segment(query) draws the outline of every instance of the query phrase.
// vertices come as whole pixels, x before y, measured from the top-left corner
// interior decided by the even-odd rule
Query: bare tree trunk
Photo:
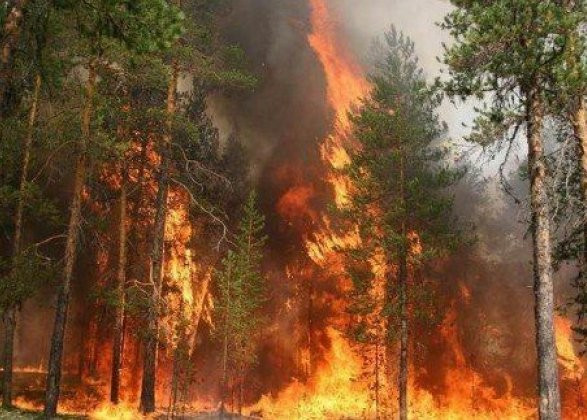
[[[119,209],[119,228],[117,280],[116,291],[117,297],[113,344],[112,364],[110,398],[111,402],[114,404],[119,404],[119,398],[123,344],[123,330],[125,311],[125,291],[127,260],[127,185],[126,164],[122,164],[122,181],[120,190]]]
[[[581,96],[571,119],[579,152],[578,161],[580,176],[580,183],[583,203],[585,208],[587,208],[587,104],[584,96]],[[583,241],[579,256],[579,277],[576,282],[577,294],[575,301],[578,306],[579,323],[585,322],[587,318],[587,224],[584,220],[583,225]],[[584,323],[579,325],[584,328]]]
[[[408,328],[407,293],[407,270],[406,253],[402,252],[400,259],[398,271],[400,309],[400,353],[399,376],[399,412],[401,420],[407,420],[408,416]]]
[[[141,393],[141,409],[143,413],[152,413],[155,409],[155,386],[158,332],[158,312],[163,271],[163,252],[165,223],[167,212],[167,202],[169,182],[169,156],[172,137],[172,128],[176,107],[176,95],[179,72],[178,64],[175,60],[172,65],[167,97],[167,113],[166,132],[163,138],[161,161],[159,173],[159,187],[157,197],[150,267],[150,282],[152,289],[149,305],[148,316],[148,328],[143,357],[143,375]]]
[[[16,318],[17,312],[16,308],[12,307],[5,310],[3,316],[4,329],[5,333],[4,338],[3,371],[2,382],[2,406],[9,409],[12,405],[12,388],[13,366],[13,358],[14,340],[16,325]]]
[[[176,413],[178,400],[180,377],[181,369],[182,365],[180,360],[181,354],[179,347],[174,350],[173,355],[172,368],[171,389],[169,406],[168,410],[168,414],[170,418],[174,418]]]
[[[379,339],[377,336],[375,344],[375,420],[379,420],[379,404],[380,406],[379,400],[380,382],[379,373],[380,365],[379,367],[380,362],[379,355]]]
[[[554,294],[550,231],[549,208],[546,186],[546,165],[544,159],[543,141],[541,133],[543,122],[543,108],[540,93],[536,86],[532,86],[527,91],[527,129],[528,151],[528,167],[530,182],[531,216],[531,226],[533,242],[533,256],[535,307],[536,337],[538,363],[539,419],[544,420],[559,420],[561,413],[558,377],[557,355],[555,343],[554,320]]]
[[[408,416],[408,318],[407,295],[407,260],[409,249],[409,244],[406,225],[407,223],[406,216],[408,213],[406,196],[405,195],[405,173],[404,152],[400,147],[400,196],[404,214],[401,224],[401,233],[403,242],[399,257],[398,272],[400,312],[400,352],[399,375],[399,414],[400,420],[407,420]]]
[[[24,10],[29,0],[14,0],[11,8],[7,16],[2,29],[2,42],[0,56],[0,106],[4,106],[6,92],[10,85],[12,78],[12,67],[13,51],[20,37],[24,12]]]
[[[78,153],[75,170],[72,199],[70,207],[70,216],[68,225],[67,238],[64,259],[64,266],[63,281],[59,290],[57,304],[54,327],[48,364],[48,371],[46,389],[45,416],[50,418],[56,415],[60,389],[63,349],[72,277],[76,258],[80,224],[81,224],[81,213],[82,195],[85,182],[87,166],[87,146],[90,136],[90,129],[95,91],[96,77],[95,61],[93,59],[88,66],[88,77],[85,87],[85,102],[82,113],[81,126],[82,133],[78,147]]]
[[[35,82],[26,135],[24,141],[21,174],[19,186],[19,193],[14,222],[13,255],[13,269],[18,262],[22,249],[22,234],[24,215],[25,199],[29,171],[31,151],[34,135],[34,127],[36,122],[41,83],[41,78],[38,73],[35,78]],[[16,327],[17,306],[7,308],[4,314],[5,340],[4,339],[2,392],[3,398],[2,405],[9,408],[12,404],[13,351],[14,353],[14,339]]]
[[[222,363],[222,369],[221,386],[220,393],[221,391],[220,413],[221,419],[224,415],[225,411],[225,406],[227,395],[228,381],[228,350],[229,328],[229,315],[231,300],[231,292],[229,283],[227,289],[228,291],[226,312],[224,318],[223,346]],[[229,270],[227,278],[229,282],[230,282],[232,273],[229,265]]]
[[[243,365],[241,365],[240,370],[239,386],[238,405],[238,414],[242,416],[242,411],[244,400],[244,388],[245,374],[245,370]]]

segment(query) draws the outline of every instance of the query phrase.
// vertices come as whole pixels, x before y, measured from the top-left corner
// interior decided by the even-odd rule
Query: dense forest
[[[450,0],[373,0],[365,5],[343,0],[5,0],[0,2],[0,197],[1,418],[84,418],[107,419],[173,418],[368,419],[584,419],[587,409],[587,2],[581,0]],[[412,4],[434,11],[403,16]]]

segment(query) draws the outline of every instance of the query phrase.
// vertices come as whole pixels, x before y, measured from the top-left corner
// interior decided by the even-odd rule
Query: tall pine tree
[[[399,337],[400,356],[399,363],[399,409],[401,419],[406,419],[408,414],[408,379],[410,323],[417,305],[417,299],[413,299],[425,286],[416,276],[426,261],[442,256],[456,244],[459,236],[453,228],[450,215],[452,200],[446,189],[458,180],[460,172],[449,169],[444,162],[448,149],[439,142],[446,129],[440,121],[436,111],[441,98],[430,90],[415,55],[413,42],[392,28],[379,45],[378,58],[370,78],[372,92],[352,117],[356,147],[350,154],[350,163],[344,170],[352,184],[348,205],[340,209],[350,229],[356,228],[360,239],[358,246],[347,248],[347,270],[354,286],[350,311],[356,316],[351,335],[360,341],[377,340],[378,329],[383,329],[387,345],[394,337]],[[385,276],[382,287],[378,286],[377,276]]]
[[[472,139],[486,146],[495,145],[506,148],[506,160],[509,156],[513,144],[523,138],[527,141],[530,208],[534,274],[536,341],[538,360],[539,415],[541,419],[560,419],[560,398],[554,328],[554,294],[552,264],[550,206],[547,194],[548,181],[543,132],[545,117],[548,111],[546,86],[563,59],[563,52],[568,40],[564,8],[561,2],[534,0],[502,0],[490,2],[473,0],[453,0],[456,9],[446,16],[442,27],[449,31],[455,42],[445,49],[444,62],[448,65],[450,80],[444,84],[449,95],[463,98],[474,97],[483,101],[484,105],[479,111]]]

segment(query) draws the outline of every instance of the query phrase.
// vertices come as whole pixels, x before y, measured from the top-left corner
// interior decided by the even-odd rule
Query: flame
[[[27,366],[17,367],[13,368],[13,373],[16,374],[45,374],[47,373],[47,369],[41,364],[37,365],[39,366]],[[3,371],[3,369],[0,369],[0,371],[4,372]]]
[[[193,308],[194,302],[194,292],[192,282],[192,277],[194,269],[191,249],[189,249],[189,245],[193,232],[192,226],[189,220],[189,199],[186,193],[181,191],[171,191],[170,198],[170,205],[165,224],[165,241],[171,244],[168,250],[169,255],[166,265],[166,274],[172,287],[173,285],[180,291],[180,295],[175,298],[172,304],[174,310],[179,310],[179,306],[183,307],[184,315],[189,316],[189,311]]]
[[[383,345],[383,325],[376,325],[374,333],[380,340],[375,344],[356,346],[335,327],[328,327],[324,331],[328,344],[322,357],[312,366],[314,358],[309,347],[300,349],[300,358],[310,376],[305,382],[296,379],[275,395],[265,395],[247,410],[252,414],[258,413],[269,419],[326,419],[357,418],[368,419],[391,418],[396,416],[395,355]],[[505,391],[499,392],[485,382],[484,375],[472,366],[459,336],[457,304],[455,300],[439,328],[440,336],[449,349],[443,360],[444,376],[440,396],[415,381],[415,367],[411,365],[409,389],[409,418],[426,419],[526,419],[535,417],[535,400],[528,401],[514,395],[514,380],[504,371]],[[327,0],[310,0],[312,30],[307,39],[322,65],[326,79],[326,99],[333,113],[332,132],[321,143],[320,150],[336,205],[342,207],[348,204],[348,195],[354,186],[338,171],[350,163],[349,148],[353,147],[351,123],[348,112],[370,90],[360,67],[338,37],[336,15],[330,10]],[[198,266],[190,243],[198,231],[190,220],[188,195],[172,185],[169,196],[169,207],[165,229],[165,280],[169,290],[164,299],[166,317],[162,321],[162,329],[171,349],[187,335],[190,341],[190,351],[194,351],[198,326],[201,320],[211,324],[212,296],[210,292],[211,271]],[[335,233],[332,220],[314,209],[311,204],[317,194],[313,186],[295,184],[277,202],[277,212],[291,224],[302,216],[318,228],[307,235],[306,250],[309,258],[330,278],[336,278],[342,295],[348,286],[338,249],[359,246],[360,238],[356,227],[342,233]],[[60,403],[60,412],[75,414],[85,413],[92,419],[115,419],[121,420],[143,418],[136,409],[136,373],[131,366],[135,343],[128,339],[123,372],[123,403],[116,406],[107,403],[99,404],[108,393],[108,382],[86,382],[71,396],[65,394]],[[562,380],[570,384],[578,384],[576,407],[581,407],[583,395],[587,395],[587,386],[584,380],[585,369],[573,346],[571,324],[568,319],[556,317],[556,337]],[[381,252],[368,262],[377,280],[372,294],[380,310],[385,290],[384,276],[390,270]],[[169,388],[168,367],[159,367],[157,397],[158,402],[168,401]],[[111,168],[104,168],[101,175],[115,190],[121,186],[121,176]],[[215,401],[188,401],[186,405],[191,411],[214,410]],[[20,396],[14,401],[18,407],[37,411],[43,409],[42,404]],[[160,157],[154,150],[155,138],[146,143],[146,155],[152,167],[159,165]],[[459,305],[470,305],[473,298],[472,292],[463,284],[459,284]],[[343,300],[329,302],[339,315],[330,325],[344,326]],[[145,184],[152,200],[158,187],[152,174],[148,174]],[[421,253],[421,245],[416,234],[410,233],[413,254]],[[18,368],[17,373],[46,373],[41,366]],[[99,255],[99,267],[107,267],[109,255],[103,250]],[[130,167],[129,178],[131,183],[139,182],[138,170]],[[581,418],[581,409],[565,414],[565,418]],[[287,267],[287,278],[291,279],[299,274],[296,269]],[[177,331],[178,325],[187,325],[183,338]],[[295,303],[287,301],[285,307],[293,312]],[[135,142],[131,153],[142,152]],[[91,198],[88,191],[83,192],[87,201]]]
[[[555,319],[556,345],[558,355],[559,365],[563,367],[562,378],[575,380],[583,378],[585,371],[585,369],[579,357],[576,353],[573,343],[573,334],[571,321],[558,315]]]
[[[301,215],[305,215],[310,220],[315,220],[317,217],[316,213],[309,204],[316,194],[313,186],[309,185],[298,185],[291,188],[283,195],[282,195],[277,204],[277,211],[285,220],[290,221],[296,220]]]
[[[355,415],[363,416],[371,409],[372,403],[369,397],[369,393],[364,383],[358,380],[361,372],[361,361],[352,350],[347,340],[343,338],[339,332],[332,328],[328,328],[326,332],[331,342],[329,357],[318,369],[319,373],[308,383],[294,381],[274,398],[267,396],[262,397],[260,401],[250,408],[251,412],[257,412],[262,414],[263,418],[278,419],[328,419],[349,418]]]
[[[351,131],[351,123],[348,117],[349,108],[370,89],[360,68],[355,62],[347,50],[343,48],[337,36],[335,16],[331,12],[325,0],[310,0],[312,32],[308,36],[309,44],[315,52],[324,69],[326,78],[328,102],[336,114],[335,131],[347,132]],[[334,161],[342,163],[348,162],[348,155],[339,150],[334,156]]]
[[[369,91],[369,86],[364,77],[360,67],[356,64],[347,50],[341,45],[336,32],[336,20],[327,5],[326,0],[310,0],[312,32],[308,35],[308,41],[323,67],[326,78],[326,91],[327,101],[334,112],[334,126],[331,134],[320,147],[323,160],[330,164],[334,170],[339,170],[351,162],[345,145],[352,130],[352,126],[348,113],[354,104]],[[335,195],[335,201],[338,206],[344,206],[347,202],[348,193],[350,186],[348,180],[332,171],[328,178],[333,187]]]
[[[326,330],[331,345],[311,378],[305,383],[295,380],[286,388],[274,396],[265,396],[250,410],[261,413],[266,418],[332,419],[341,418],[389,418],[397,415],[394,408],[396,404],[395,373],[386,365],[389,356],[372,347],[359,349],[333,327]],[[536,416],[535,401],[514,396],[514,380],[506,372],[502,373],[506,391],[499,392],[486,382],[482,373],[475,370],[466,355],[457,330],[457,302],[454,301],[440,328],[440,336],[448,344],[447,369],[444,379],[442,395],[436,395],[414,382],[414,366],[410,366],[409,401],[410,418],[463,420],[472,418],[481,419],[530,419]],[[340,208],[348,204],[348,195],[353,185],[338,171],[351,162],[347,149],[353,147],[351,122],[347,112],[369,91],[369,87],[358,65],[336,36],[336,18],[329,8],[326,0],[310,0],[312,31],[307,39],[323,67],[327,86],[326,92],[327,100],[334,113],[333,129],[320,146],[322,158],[328,167],[327,178],[331,185],[336,205]],[[352,229],[342,234],[334,233],[328,216],[322,215],[319,230],[310,235],[306,243],[308,255],[318,266],[332,274],[338,274],[340,283],[345,284],[341,261],[335,250],[359,244],[360,239],[357,231]],[[584,371],[572,345],[569,321],[561,318],[557,322],[557,345],[565,377],[582,378]],[[383,297],[384,291],[383,277],[389,269],[382,255],[378,255],[370,263],[377,280],[373,293]],[[379,407],[375,406],[372,380],[366,377],[365,352],[371,358],[370,375],[373,375],[373,354],[382,367],[377,379]],[[460,283],[460,305],[472,304],[472,292]],[[418,235],[411,232],[412,252],[416,254],[422,251]],[[308,205],[299,190],[294,201],[291,197],[283,198],[284,202]]]
[[[142,418],[145,418],[136,408],[124,403],[122,403],[115,405],[108,403],[104,403],[91,413],[89,414],[89,418],[93,420],[134,420]]]

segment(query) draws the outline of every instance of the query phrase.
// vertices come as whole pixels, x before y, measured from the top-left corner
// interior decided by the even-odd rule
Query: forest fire
[[[5,356],[13,378],[3,370],[4,408],[105,420],[153,418],[366,419],[480,420],[537,418],[542,403],[536,396],[541,344],[533,342],[544,330],[532,322],[532,274],[526,261],[484,255],[464,237],[451,194],[462,178],[431,145],[442,140],[437,99],[419,70],[412,41],[393,28],[381,47],[391,47],[386,77],[371,77],[349,41],[344,20],[345,1],[309,0],[301,9],[298,0],[284,1],[292,16],[263,15],[268,27],[233,29],[231,18],[250,24],[249,3],[237,1],[236,17],[181,2],[146,2],[137,8],[92,9],[83,1],[67,19],[86,17],[84,23],[48,25],[74,32],[92,22],[106,21],[124,9],[124,19],[134,19],[138,36],[170,37],[146,46],[117,30],[99,30],[85,41],[113,49],[81,62],[83,47],[72,58],[81,74],[70,89],[81,97],[58,99],[79,114],[82,126],[76,166],[45,171],[59,153],[41,148],[37,160],[48,160],[39,171],[49,195],[60,203],[55,209],[41,201],[39,213],[71,212],[67,234],[52,234],[60,228],[10,221],[28,240],[66,238],[68,242],[46,251],[46,240],[39,240],[28,257],[66,266],[64,286],[57,290],[56,330],[61,336],[60,348],[46,321],[56,308],[44,302],[55,294],[53,279],[4,307],[8,344],[11,311],[25,314],[16,327],[15,364]],[[587,368],[577,340],[576,315],[554,314],[554,347],[563,420],[587,420]],[[266,32],[300,51],[303,89],[286,79],[294,60],[265,39]],[[47,114],[35,122],[37,104],[31,105],[30,126],[57,124],[52,98],[43,98]],[[19,277],[18,245],[8,263],[0,260],[0,276]],[[225,40],[246,33],[245,48],[262,57],[255,64],[247,63],[245,51]],[[61,127],[46,137],[79,136]],[[24,96],[21,107],[38,100],[39,90]],[[153,26],[165,21],[169,28],[142,31],[145,21]],[[79,203],[65,201],[70,189],[79,190]],[[274,0],[265,0],[259,10],[277,11]],[[119,60],[122,71],[107,61],[129,47]],[[76,180],[55,181],[57,174],[72,172]],[[451,220],[440,226],[434,224],[446,210]],[[140,61],[159,48],[151,66]],[[440,200],[428,202],[431,188],[439,191]],[[257,69],[267,80],[257,81],[248,67]],[[448,238],[446,250],[431,246]],[[22,180],[28,180],[26,157]],[[266,137],[276,143],[262,148]],[[105,13],[106,19],[95,19],[94,13]],[[378,185],[380,194],[368,195]]]
[[[388,365],[382,378],[377,378],[377,392],[365,377],[362,350],[351,344],[346,337],[332,327],[326,331],[331,344],[320,364],[306,384],[296,381],[273,397],[265,396],[251,408],[252,412],[260,412],[271,418],[389,418],[394,411],[395,385],[388,377],[396,375]],[[411,379],[409,387],[409,414],[411,418],[424,419],[528,419],[536,416],[531,401],[513,395],[513,378],[503,371],[504,390],[499,391],[485,382],[483,374],[470,366],[459,338],[457,321],[459,306],[470,302],[471,292],[461,283],[462,304],[454,300],[440,327],[440,332],[449,354],[445,363],[451,367],[444,375],[442,396],[434,395]],[[324,0],[310,0],[312,31],[307,38],[323,67],[326,77],[326,100],[335,114],[331,133],[320,145],[322,157],[327,167],[327,178],[331,185],[337,206],[342,207],[346,204],[350,185],[348,180],[336,172],[351,162],[346,149],[353,146],[348,113],[370,89],[360,69],[337,37],[335,14]],[[346,281],[336,251],[359,241],[358,235],[352,231],[342,234],[331,229],[329,217],[322,214],[321,230],[308,234],[307,248],[309,256],[318,265],[336,276],[343,290]],[[572,342],[569,320],[557,317],[557,344],[564,377],[583,381],[584,370]],[[372,271],[380,278],[386,270],[382,262],[372,261]],[[579,405],[579,412],[568,409],[567,418],[584,418]],[[375,350],[378,360],[374,363],[385,365],[385,355],[379,356],[379,350]],[[331,319],[332,325],[343,325],[344,321]],[[291,191],[282,198],[288,201],[295,192]],[[297,202],[299,206],[309,204],[303,199]],[[304,198],[305,189],[296,194]],[[374,398],[373,392],[385,394]],[[579,395],[585,392],[580,384]],[[382,285],[379,293],[384,293]]]

